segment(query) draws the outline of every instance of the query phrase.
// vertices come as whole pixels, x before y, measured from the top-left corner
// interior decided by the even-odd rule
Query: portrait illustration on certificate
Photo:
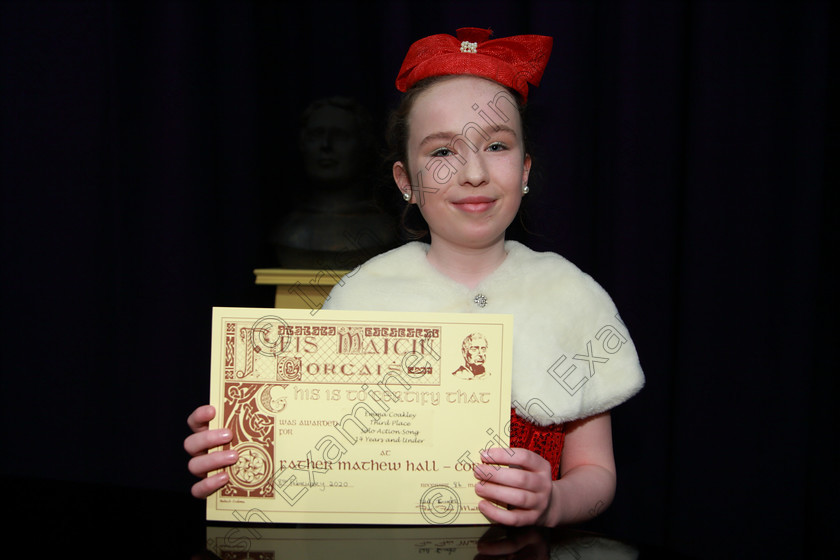
[[[486,367],[488,345],[487,338],[480,332],[470,333],[463,341],[462,346],[462,354],[465,362],[457,368],[452,374],[461,379],[472,380],[483,379],[490,375]]]

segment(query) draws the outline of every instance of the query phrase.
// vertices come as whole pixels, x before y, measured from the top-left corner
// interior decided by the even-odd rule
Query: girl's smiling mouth
[[[481,213],[491,208],[495,204],[496,199],[484,196],[469,196],[453,201],[452,204],[458,209],[466,212],[475,213]]]

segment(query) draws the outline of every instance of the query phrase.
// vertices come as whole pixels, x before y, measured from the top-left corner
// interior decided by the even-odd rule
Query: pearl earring
[[[403,197],[406,202],[408,202],[411,198],[411,194],[408,192],[403,192]]]
[[[529,193],[529,187],[526,183],[524,186],[523,184],[522,191],[523,195]]]

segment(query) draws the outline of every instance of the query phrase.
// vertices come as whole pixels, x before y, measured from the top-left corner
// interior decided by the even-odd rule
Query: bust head
[[[373,151],[373,137],[371,120],[364,108],[352,99],[341,97],[333,97],[315,101],[307,107],[301,118],[299,143],[306,175],[313,181],[323,185],[340,188],[347,187],[369,168]]]

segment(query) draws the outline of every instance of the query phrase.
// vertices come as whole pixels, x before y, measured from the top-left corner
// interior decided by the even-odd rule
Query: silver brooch
[[[474,298],[474,303],[480,307],[485,307],[487,303],[487,299],[485,295],[481,294],[477,294]]]

